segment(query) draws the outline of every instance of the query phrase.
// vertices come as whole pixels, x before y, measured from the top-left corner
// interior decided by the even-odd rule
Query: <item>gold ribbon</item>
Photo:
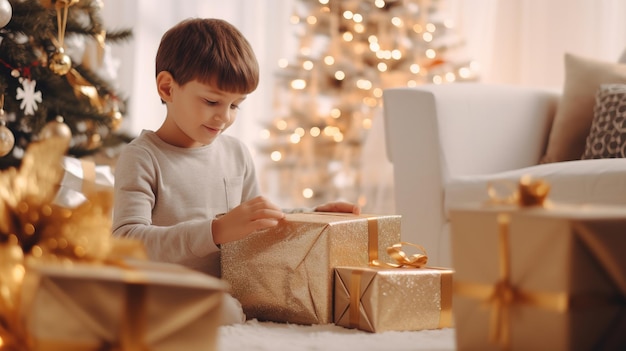
[[[424,268],[428,260],[425,248],[420,245],[407,242],[399,242],[387,248],[387,252],[391,258],[397,262],[395,263],[382,262],[377,259],[370,259],[370,266],[389,268]],[[421,251],[421,253],[416,253],[409,256],[403,249],[402,251],[403,246],[411,246]]]
[[[89,194],[93,191],[96,179],[96,167],[94,162],[85,160],[84,159],[80,159],[81,166],[83,173],[82,192],[85,194]]]

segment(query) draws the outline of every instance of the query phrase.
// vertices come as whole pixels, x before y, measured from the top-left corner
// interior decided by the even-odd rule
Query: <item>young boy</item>
[[[284,217],[284,211],[260,195],[252,158],[244,144],[232,136],[222,134],[234,121],[239,107],[250,93],[257,88],[259,77],[258,63],[248,42],[238,30],[227,22],[217,19],[188,19],[171,28],[163,35],[156,57],[156,83],[158,93],[167,110],[164,122],[156,132],[145,130],[124,149],[116,164],[115,198],[113,221],[113,235],[121,237],[128,237],[142,240],[151,260],[177,263],[215,276],[220,277],[219,245],[243,238],[254,231],[274,226]],[[349,203],[334,202],[316,207],[315,211],[351,212],[358,214],[361,209]],[[230,323],[243,320],[240,308],[231,300],[226,308],[230,312],[223,322]]]

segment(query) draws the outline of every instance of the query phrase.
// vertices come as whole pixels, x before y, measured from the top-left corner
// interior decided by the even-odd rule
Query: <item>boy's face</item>
[[[197,147],[210,144],[235,121],[236,115],[240,105],[248,95],[236,93],[231,93],[220,90],[212,84],[205,84],[194,80],[182,85],[172,83],[171,98],[168,104],[168,117],[173,123],[165,123],[170,127],[169,135],[175,137],[174,144],[181,147]]]

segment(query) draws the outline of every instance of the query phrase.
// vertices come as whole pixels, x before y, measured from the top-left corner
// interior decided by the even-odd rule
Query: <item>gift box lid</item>
[[[228,284],[219,279],[175,264],[136,260],[125,260],[121,266],[87,264],[74,262],[70,265],[42,264],[37,263],[28,265],[28,269],[48,277],[57,278],[87,279],[105,281],[121,281],[125,283],[159,285],[177,286],[195,288],[217,290],[228,290]]]

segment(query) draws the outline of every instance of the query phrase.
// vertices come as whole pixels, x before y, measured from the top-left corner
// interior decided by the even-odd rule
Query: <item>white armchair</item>
[[[445,85],[427,85],[414,88],[393,88],[384,91],[384,114],[387,154],[394,167],[395,211],[402,216],[402,240],[422,244],[428,252],[430,265],[452,267],[447,210],[458,205],[487,201],[487,182],[502,179],[516,181],[525,174],[546,179],[552,186],[549,197],[553,202],[626,204],[626,159],[610,159],[561,162],[537,165],[544,152],[560,93],[527,87],[476,83],[456,83]]]

